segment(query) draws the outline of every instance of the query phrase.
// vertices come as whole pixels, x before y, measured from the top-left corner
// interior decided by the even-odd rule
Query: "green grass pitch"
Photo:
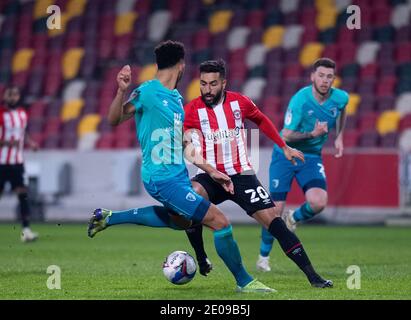
[[[258,300],[265,299],[411,299],[411,228],[368,227],[302,226],[297,232],[318,272],[325,277],[334,280],[334,289],[319,289],[311,288],[302,272],[287,258],[275,242],[271,260],[272,272],[259,274],[254,267],[258,253],[260,229],[255,225],[235,225],[233,230],[243,257],[243,262],[250,273],[266,284],[278,290],[276,294],[236,294],[234,279],[216,254],[211,231],[204,230],[206,249],[215,268],[207,278],[198,273],[189,284],[178,286],[170,283],[163,277],[161,265],[165,257],[174,250],[184,250],[194,254],[184,232],[127,225],[112,227],[102,232],[93,239],[86,237],[86,224],[51,224],[33,225],[33,229],[39,232],[41,237],[37,242],[24,244],[19,241],[20,227],[16,224],[0,224],[0,299],[134,299],[138,300],[181,299],[197,300],[252,299]],[[47,267],[55,264],[61,268],[61,290],[51,290],[47,288]],[[361,271],[361,289],[347,289],[347,268],[351,265],[358,265]]]

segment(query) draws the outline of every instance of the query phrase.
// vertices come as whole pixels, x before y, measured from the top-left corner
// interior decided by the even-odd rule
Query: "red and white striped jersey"
[[[202,101],[201,97],[196,98],[185,106],[184,130],[196,129],[197,133],[192,133],[192,138],[194,145],[201,146],[204,158],[211,165],[219,171],[231,176],[252,169],[247,153],[247,142],[244,127],[244,119],[253,119],[260,112],[256,105],[247,97],[235,92],[226,91],[225,98],[222,103],[213,107],[209,107]]]
[[[19,143],[13,146],[0,146],[0,165],[9,164],[23,164],[23,153],[25,132],[27,125],[28,116],[26,111],[22,108],[17,108],[12,110],[4,107],[0,105],[0,142],[9,142],[18,141]]]

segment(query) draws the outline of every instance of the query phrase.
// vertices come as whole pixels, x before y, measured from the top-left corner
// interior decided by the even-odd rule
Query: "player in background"
[[[193,190],[213,203],[218,204],[228,200],[235,202],[251,217],[258,221],[268,233],[277,238],[284,252],[305,274],[312,286],[321,288],[332,287],[332,282],[321,278],[314,269],[301,242],[295,234],[288,229],[281,217],[280,212],[275,206],[269,194],[258,180],[249,160],[246,149],[247,143],[244,133],[244,120],[248,119],[256,123],[261,131],[272,140],[283,153],[287,164],[293,166],[297,160],[303,163],[304,159],[302,152],[288,146],[280,136],[277,130],[268,117],[262,113],[254,103],[247,97],[239,93],[226,90],[226,68],[223,60],[203,62],[200,66],[200,87],[201,95],[186,105],[184,126],[185,132],[190,134],[193,147],[198,149],[202,154],[204,159],[220,172],[224,173],[230,177],[234,187],[234,193],[227,192],[220,184],[216,182],[206,173],[199,173],[192,180]],[[201,225],[195,225],[186,232],[195,251],[200,268],[200,272],[205,275],[210,271],[211,265],[204,250]]]
[[[336,65],[333,60],[326,58],[320,58],[312,66],[311,80],[312,84],[299,90],[291,99],[285,117],[284,126],[280,134],[289,145],[302,151],[305,157],[305,162],[298,161],[296,166],[290,164],[283,152],[278,146],[274,146],[269,174],[270,193],[277,206],[283,213],[287,196],[294,178],[305,195],[306,202],[301,205],[295,212],[291,210],[284,214],[284,219],[289,229],[294,231],[298,222],[308,220],[323,211],[327,203],[327,190],[326,177],[321,155],[323,146],[327,139],[329,130],[336,127],[336,137],[334,143],[337,152],[334,157],[339,158],[343,156],[343,133],[346,117],[345,108],[348,102],[349,97],[348,93],[340,89],[332,87],[335,77]],[[269,254],[272,248],[274,238],[263,229],[259,257],[257,263],[257,268],[262,271],[270,271],[269,260]]]
[[[220,210],[193,190],[189,178],[183,155],[183,130],[184,112],[182,98],[176,87],[183,74],[185,66],[184,59],[185,52],[184,47],[180,42],[166,41],[156,47],[155,52],[158,70],[155,79],[145,82],[133,91],[128,101],[124,105],[125,93],[131,82],[131,71],[129,66],[125,66],[117,76],[118,90],[109,110],[108,119],[112,125],[118,125],[123,122],[134,117],[136,123],[137,135],[142,151],[142,178],[147,192],[165,206],[152,206],[121,211],[113,211],[105,209],[96,209],[89,223],[88,234],[91,238],[98,232],[109,226],[124,223],[132,223],[155,227],[170,227],[176,229],[181,229],[173,222],[179,219],[186,221],[201,222],[214,230],[214,240],[216,251],[236,280],[238,292],[276,292],[255,279],[245,270],[237,243],[233,238],[232,227],[228,220]],[[227,190],[232,190],[232,183],[228,177],[200,159],[195,157],[194,162],[217,182],[223,184]]]
[[[3,102],[0,108],[0,198],[6,183],[9,182],[13,191],[18,197],[20,216],[22,226],[21,241],[26,242],[35,241],[39,235],[30,229],[30,220],[29,218],[30,212],[27,189],[24,183],[24,163],[23,152],[25,141],[33,151],[38,149],[38,144],[34,141],[30,139],[26,131],[28,120],[28,115],[25,109],[21,105],[21,94],[19,88],[15,86],[10,86],[4,91]]]

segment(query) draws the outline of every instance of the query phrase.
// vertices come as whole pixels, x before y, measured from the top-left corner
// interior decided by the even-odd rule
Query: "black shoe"
[[[207,257],[205,260],[198,262],[200,271],[200,274],[204,276],[207,276],[208,273],[211,272],[211,271],[213,267],[211,262]]]
[[[333,286],[333,282],[330,280],[324,280],[319,276],[310,281],[312,287],[321,288],[332,288]]]

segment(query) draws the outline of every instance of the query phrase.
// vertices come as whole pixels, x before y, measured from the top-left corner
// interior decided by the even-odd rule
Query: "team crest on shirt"
[[[330,111],[333,118],[334,116],[334,119],[337,115],[337,108],[335,107],[331,108]]]
[[[234,116],[235,120],[241,120],[241,111],[239,110],[235,110],[234,112]]]

